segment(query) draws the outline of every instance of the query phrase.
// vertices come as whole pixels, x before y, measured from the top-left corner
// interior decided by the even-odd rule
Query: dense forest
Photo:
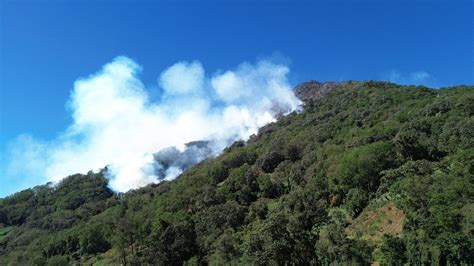
[[[217,265],[232,264],[255,265],[324,265],[333,264],[428,265],[435,264],[474,265],[474,87],[464,86],[431,90],[422,86],[402,86],[391,83],[370,81],[364,82],[324,83],[308,82],[296,87],[296,94],[305,102],[303,111],[289,114],[264,127],[246,142],[236,142],[217,157],[205,160],[191,167],[175,180],[151,185],[125,193],[116,193],[110,190],[104,172],[71,175],[56,185],[47,184],[22,191],[0,200],[0,265],[62,265],[69,264],[104,265]]]

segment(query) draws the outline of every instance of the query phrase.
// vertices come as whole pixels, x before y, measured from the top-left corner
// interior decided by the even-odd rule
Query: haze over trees
[[[191,167],[175,180],[151,185],[124,193],[115,193],[108,188],[104,172],[72,175],[64,179],[57,186],[45,185],[25,190],[0,200],[0,265],[63,265],[68,263],[137,265],[144,264],[170,265],[227,264],[260,265],[352,263],[366,265],[376,261],[383,265],[458,264],[474,264],[474,86],[460,86],[435,90],[420,86],[401,86],[391,83],[369,81],[362,82],[327,83],[309,82],[296,87],[296,93],[305,103],[302,113],[292,113],[263,128],[247,142],[236,142],[216,158],[208,159]]]

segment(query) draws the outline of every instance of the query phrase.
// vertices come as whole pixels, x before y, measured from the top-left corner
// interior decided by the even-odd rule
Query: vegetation
[[[378,82],[352,82],[324,84],[312,82],[302,85],[299,95],[305,102],[304,112],[290,114],[263,128],[247,142],[237,142],[217,158],[209,159],[192,167],[174,181],[151,185],[122,194],[110,191],[103,172],[69,176],[56,186],[49,184],[22,191],[0,200],[0,265],[60,265],[76,263],[104,265],[115,264],[131,265],[150,264],[166,265],[229,264],[370,264],[376,261],[383,265],[474,264],[474,87],[461,86],[436,90]]]

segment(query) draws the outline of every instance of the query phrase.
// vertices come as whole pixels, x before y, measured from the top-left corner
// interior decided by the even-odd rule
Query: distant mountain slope
[[[316,81],[309,81],[303,83],[299,85],[294,89],[296,96],[305,102],[312,101],[316,100],[322,97],[334,89],[343,87],[348,88],[355,88],[362,83],[356,82],[327,82],[323,83]]]
[[[369,81],[365,82],[326,83],[310,82],[296,87],[296,93],[305,103],[303,112],[290,114],[263,128],[247,142],[236,142],[216,158],[206,160],[189,168],[176,180],[146,187],[118,195],[108,189],[102,173],[70,176],[55,188],[45,185],[17,193],[0,201],[0,265],[60,265],[68,263],[141,265],[259,264],[321,264],[338,263],[369,264],[375,262],[382,264],[474,264],[474,86],[463,86],[434,90],[424,87],[402,86],[389,83]]]

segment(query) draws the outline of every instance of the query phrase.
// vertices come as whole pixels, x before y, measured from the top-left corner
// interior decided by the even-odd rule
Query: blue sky
[[[6,179],[7,145],[19,135],[26,133],[40,139],[53,139],[72,122],[66,104],[76,79],[90,75],[117,56],[126,55],[144,67],[139,77],[149,89],[158,86],[157,79],[162,70],[181,60],[199,60],[210,73],[234,67],[242,62],[271,57],[290,66],[289,80],[292,86],[309,79],[324,81],[357,80],[389,80],[405,83],[415,83],[438,87],[460,84],[473,84],[473,24],[473,1],[228,1],[163,1],[159,4],[148,1],[6,1],[0,2],[0,197],[35,183]]]

